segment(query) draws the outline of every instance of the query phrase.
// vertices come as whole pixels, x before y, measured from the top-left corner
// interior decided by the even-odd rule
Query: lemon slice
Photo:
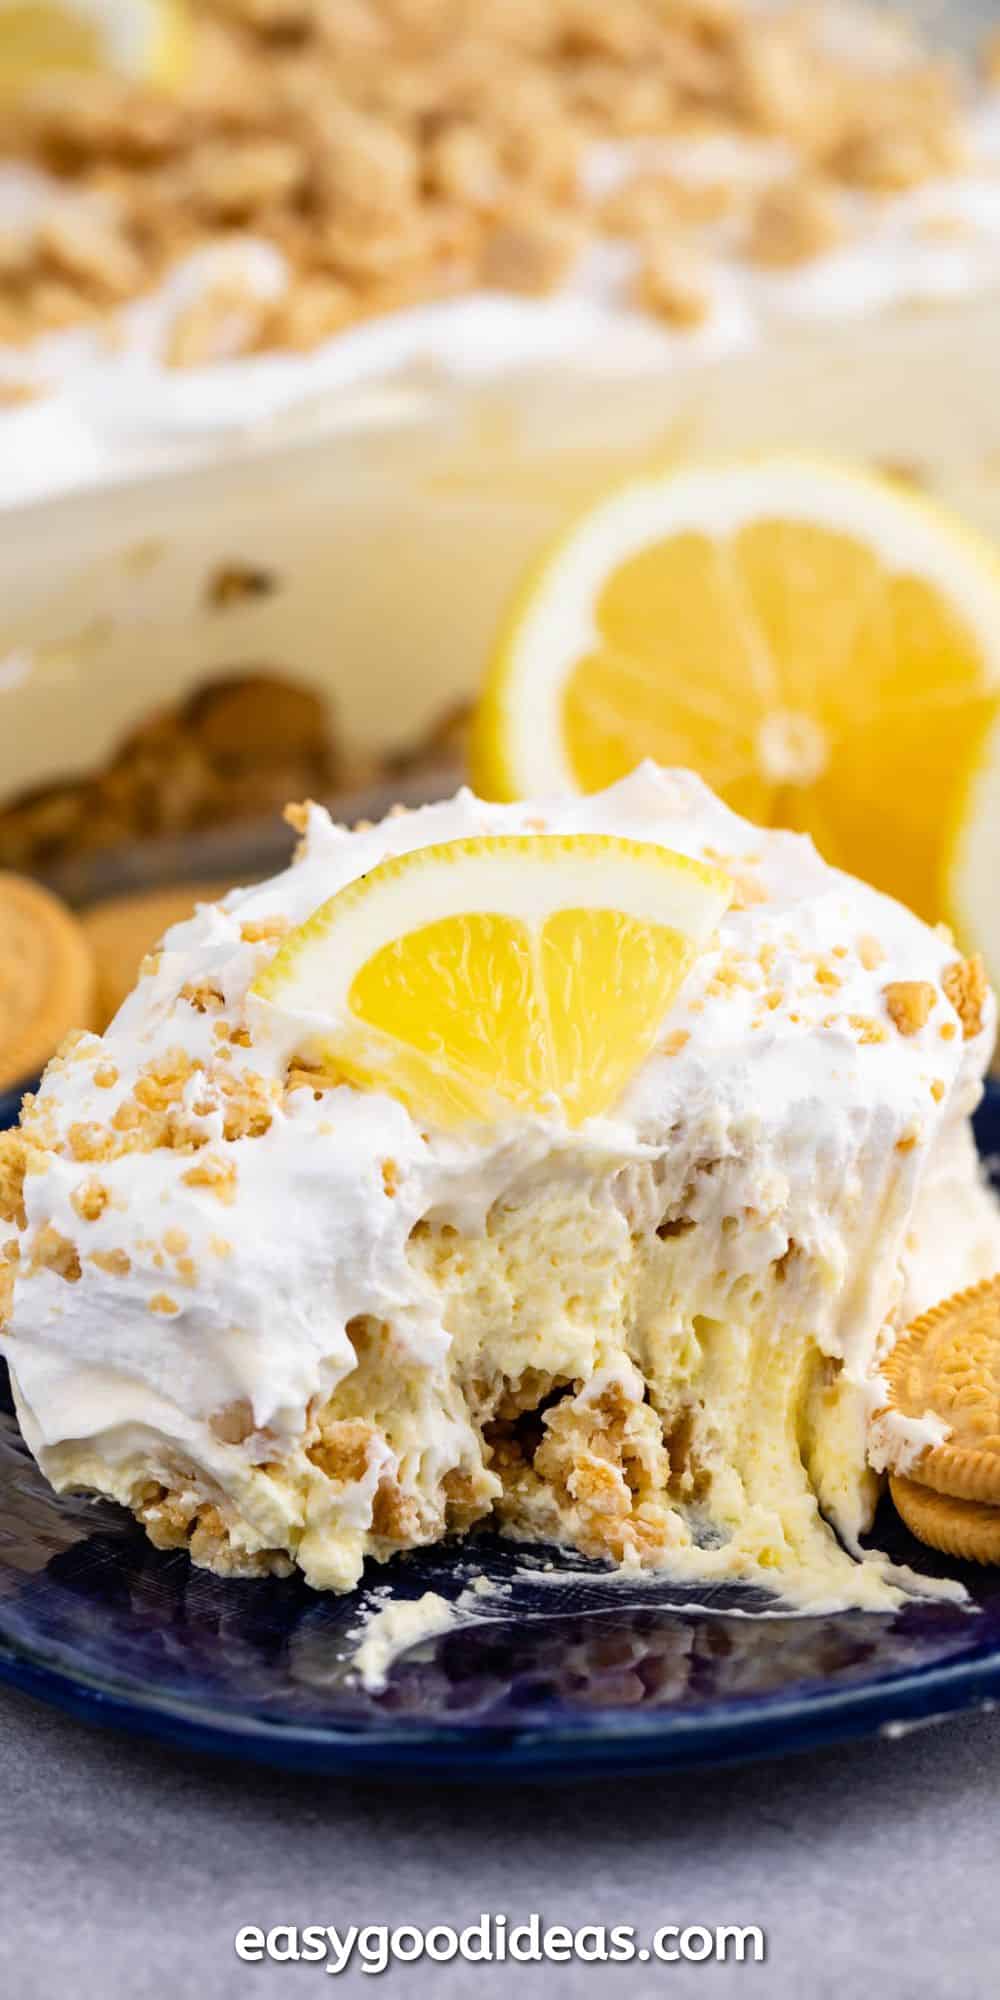
[[[731,884],[723,872],[651,844],[584,834],[471,838],[424,848],[388,860],[336,895],[287,938],[250,990],[257,1008],[301,1057],[357,1085],[387,1089],[431,1122],[492,1121],[509,1113],[560,1112],[571,1126],[608,1109],[653,1045],[682,980],[728,904]]]
[[[966,949],[980,952],[992,984],[1000,988],[1000,892],[997,878],[1000,859],[1000,711],[956,783],[954,806],[945,841],[945,917]]]
[[[579,521],[530,578],[500,640],[475,723],[473,757],[476,788],[492,797],[548,796],[601,789],[646,757],[694,768],[737,810],[760,822],[810,832],[827,860],[874,881],[932,919],[942,915],[942,830],[993,714],[1000,685],[1000,563],[992,549],[929,504],[874,476],[781,456],[663,472],[613,492]]]
[[[182,73],[187,61],[188,23],[182,0],[102,0],[0,0],[0,97],[14,95],[47,72],[111,72],[159,83],[171,83]]]

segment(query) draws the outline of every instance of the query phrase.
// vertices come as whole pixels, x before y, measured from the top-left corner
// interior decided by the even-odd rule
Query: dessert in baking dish
[[[900,905],[821,862],[807,838],[750,826],[689,774],[648,765],[604,794],[546,805],[486,805],[470,794],[350,832],[310,807],[292,868],[173,927],[105,1036],[81,1035],[55,1060],[17,1130],[0,1140],[0,1315],[23,1434],[53,1485],[109,1494],[132,1509],[154,1539],[226,1574],[300,1568],[317,1588],[350,1589],[364,1563],[493,1521],[512,1534],[693,1580],[752,1579],[797,1604],[889,1606],[901,1585],[859,1547],[878,1489],[867,1459],[869,1418],[887,1401],[879,1364],[912,1313],[998,1267],[1000,1216],[980,1181],[969,1123],[993,1039],[996,1013],[980,966]],[[918,1419],[894,1443],[897,1470],[928,1444]]]
[[[4,102],[0,142],[0,378],[11,446],[0,462],[0,494],[13,500],[199,456],[237,429],[429,365],[455,380],[574,361],[618,373],[741,348],[792,325],[943,299],[995,284],[1000,276],[996,50],[986,49],[977,82],[879,10],[842,4],[805,9],[740,0],[361,0],[190,0],[188,56],[160,78],[43,74]]]
[[[337,789],[413,748],[477,687],[502,611],[525,564],[608,481],[667,458],[788,446],[842,454],[928,487],[990,532],[1000,532],[1000,415],[994,390],[1000,260],[1000,116],[989,62],[962,74],[874,10],[762,8],[735,0],[279,0],[195,0],[193,60],[167,91],[108,78],[44,79],[0,116],[0,498],[9,504],[0,560],[0,866],[46,870],[74,854],[252,815],[254,802]],[[295,719],[293,737],[260,722],[268,705]]]

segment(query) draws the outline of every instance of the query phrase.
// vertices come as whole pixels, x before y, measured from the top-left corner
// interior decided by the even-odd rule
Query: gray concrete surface
[[[0,1690],[0,1993],[21,2000],[226,2000],[259,1992],[393,1992],[465,2000],[605,1993],[631,2000],[739,1991],[772,2000],[979,2000],[1000,1990],[1000,1715],[963,1718],[906,1736],[739,1770],[671,1778],[469,1790],[296,1779],[171,1753],[83,1727],[14,1694]],[[233,1940],[242,1924],[470,1924],[484,1911],[505,1912],[513,1924],[537,1910],[547,1924],[634,1923],[647,1937],[660,1923],[758,1923],[768,1936],[763,1965],[427,1965],[393,1967],[376,1980],[355,1967],[333,1982],[319,1964],[241,1964]]]

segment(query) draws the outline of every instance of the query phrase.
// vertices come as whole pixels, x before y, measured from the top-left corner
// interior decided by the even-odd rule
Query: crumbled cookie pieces
[[[896,981],[888,983],[883,990],[883,998],[887,1012],[900,1034],[907,1037],[917,1034],[925,1025],[938,997],[936,988],[928,981]]]
[[[590,143],[713,129],[787,140],[810,173],[876,192],[906,189],[961,162],[960,90],[950,72],[912,52],[877,72],[823,35],[806,10],[789,7],[771,17],[740,0],[617,0],[491,0],[473,8],[431,0],[361,0],[333,8],[319,0],[191,0],[193,51],[187,74],[170,93],[109,76],[42,79],[4,119],[4,149],[59,175],[67,189],[34,228],[6,234],[0,249],[0,322],[5,340],[25,342],[51,328],[99,318],[155,287],[179,257],[241,231],[272,245],[286,266],[286,286],[276,299],[228,281],[178,312],[166,357],[180,368],[276,347],[309,348],[349,324],[398,305],[488,283],[539,294],[562,281],[595,218],[581,163]],[[787,264],[830,246],[835,228],[833,204],[809,182],[767,198],[751,230],[752,253],[763,263]],[[630,236],[699,224],[701,190],[678,188],[654,210],[648,192],[604,213],[603,226]],[[652,308],[678,324],[697,324],[691,288],[658,282]],[[710,195],[716,215],[732,205],[733,189]],[[995,73],[996,52],[987,46],[983,71]]]
[[[982,959],[978,953],[968,958],[957,960],[947,967],[942,977],[943,989],[959,1017],[964,1038],[969,1039],[981,1032],[984,1012],[989,996],[989,985]]]

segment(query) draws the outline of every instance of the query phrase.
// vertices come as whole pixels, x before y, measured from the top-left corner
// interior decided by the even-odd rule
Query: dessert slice
[[[898,904],[823,864],[806,838],[750,826],[689,774],[646,766],[607,792],[550,806],[486,805],[469,794],[350,833],[309,807],[295,866],[173,928],[104,1037],[82,1036],[56,1061],[0,1154],[0,1314],[23,1431],[52,1484],[111,1494],[144,1521],[152,1538],[224,1573],[300,1568],[316,1587],[351,1588],[363,1564],[493,1519],[512,1534],[694,1580],[755,1579],[797,1604],[889,1606],[901,1588],[880,1560],[857,1558],[878,1490],[866,1460],[869,1414],[885,1401],[878,1363],[912,1313],[1000,1265],[1000,1216],[979,1180],[969,1123],[994,1034],[994,1006],[979,967]]]

